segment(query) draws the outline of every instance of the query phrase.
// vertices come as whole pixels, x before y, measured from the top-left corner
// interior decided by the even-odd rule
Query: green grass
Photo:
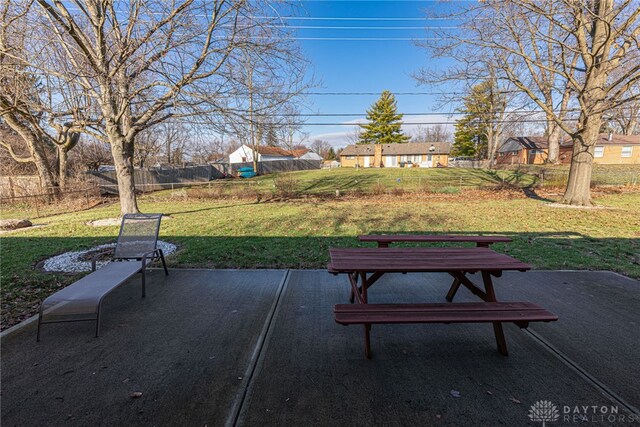
[[[506,184],[512,184],[520,187],[529,186],[535,182],[535,177],[515,171],[500,170],[500,171],[476,169],[432,168],[371,168],[367,169],[339,168],[338,169],[300,171],[287,174],[296,181],[297,192],[305,194],[331,194],[338,190],[342,192],[372,192],[379,188],[390,190],[399,189],[405,192],[420,191],[437,191],[444,187],[475,188],[493,188]],[[258,188],[268,188],[273,187],[274,175],[267,175],[253,179]]]
[[[640,279],[640,193],[600,194],[595,201],[606,208],[589,210],[551,207],[544,200],[527,198],[520,192],[463,190],[456,194],[429,194],[419,193],[394,196],[334,197],[299,199],[291,201],[258,203],[251,199],[219,200],[188,198],[189,192],[146,195],[140,198],[141,211],[169,214],[162,222],[161,238],[179,245],[181,249],[167,260],[172,267],[242,268],[324,268],[328,260],[328,248],[334,246],[358,246],[357,235],[371,233],[462,233],[505,234],[515,239],[509,245],[494,245],[496,250],[510,254],[540,269],[592,269],[616,271]],[[119,207],[114,204],[81,212],[38,219],[33,223],[44,226],[2,235],[0,239],[0,285],[2,289],[2,327],[6,326],[35,311],[41,299],[80,277],[39,273],[33,267],[40,261],[58,253],[89,248],[99,244],[115,241],[119,227],[89,227],[86,221],[119,216]]]

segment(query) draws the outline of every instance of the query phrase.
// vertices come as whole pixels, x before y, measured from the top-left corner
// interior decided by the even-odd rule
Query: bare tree
[[[123,2],[90,0],[80,1],[34,0],[40,7],[40,16],[34,16],[33,20],[43,17],[47,19],[48,44],[64,53],[72,75],[61,75],[61,71],[52,67],[39,69],[46,74],[64,77],[82,86],[99,108],[105,140],[109,142],[118,179],[121,213],[138,212],[133,177],[133,164],[136,138],[142,131],[172,118],[197,114],[206,116],[213,122],[213,117],[227,114],[228,87],[234,87],[235,76],[229,74],[226,64],[238,60],[240,52],[247,49],[259,51],[261,47],[274,45],[274,38],[264,39],[258,30],[266,26],[279,35],[278,41],[290,43],[277,26],[267,19],[248,25],[238,25],[243,17],[264,15],[269,6],[268,1],[247,2],[243,0],[215,0],[207,2],[188,0],[173,2],[138,0]],[[41,64],[28,64],[35,67]]]
[[[81,132],[94,133],[97,120],[92,101],[82,86],[78,84],[64,57],[64,53],[55,44],[51,45],[45,25],[33,18],[33,1],[11,1],[3,3],[0,9],[2,17],[0,32],[0,76],[5,90],[0,95],[0,114],[6,123],[21,136],[20,144],[25,144],[30,155],[26,157],[13,156],[16,161],[34,161],[44,187],[66,186],[68,152],[78,144]],[[50,151],[56,151],[55,169],[47,159]],[[2,146],[11,153],[16,147],[3,141]],[[56,73],[43,73],[42,69],[54,69]]]
[[[332,148],[330,144],[326,141],[318,139],[316,139],[310,144],[309,148],[314,152],[319,155],[324,159],[327,159],[330,149]]]
[[[451,132],[447,130],[446,126],[439,124],[428,126],[424,127],[420,125],[415,129],[413,133],[412,138],[414,142],[425,142],[429,143],[434,142],[451,142],[452,138]]]
[[[460,90],[445,92],[441,97],[440,101],[441,105],[464,105],[469,102],[469,98],[477,97],[478,88],[483,88],[483,93],[482,111],[474,109],[474,114],[478,116],[476,122],[479,132],[486,138],[487,144],[486,156],[492,164],[495,159],[495,155],[504,138],[504,134],[510,122],[517,121],[519,115],[517,111],[521,106],[517,94],[513,93],[512,86],[509,82],[499,78],[497,69],[494,62],[486,56],[479,55],[463,43],[453,42],[444,34],[440,34],[444,42],[434,45],[421,44],[428,49],[434,57],[442,58],[447,57],[460,61],[445,71],[421,69],[413,77],[421,84],[438,84],[455,85]]]
[[[640,80],[634,86],[629,89],[629,93],[637,96],[637,98],[609,111],[607,117],[610,126],[613,131],[626,135],[631,135],[640,134]],[[638,56],[638,61],[640,61],[640,52]]]
[[[591,205],[590,186],[594,149],[604,118],[609,111],[639,98],[629,90],[640,80],[640,63],[632,51],[639,48],[640,26],[640,8],[636,0],[615,1],[611,0],[557,0],[540,2],[535,0],[492,0],[473,8],[470,17],[490,24],[483,25],[484,31],[477,31],[463,42],[475,46],[482,53],[495,60],[503,78],[512,83],[551,118],[558,127],[570,135],[573,141],[573,151],[568,183],[563,199],[564,203],[575,205]],[[550,76],[548,81],[565,80],[570,91],[575,94],[580,113],[575,122],[569,124],[558,110],[551,107],[539,90],[531,86],[531,77],[538,70],[543,70]],[[538,56],[532,50],[541,45],[549,46],[545,52],[553,52],[553,61],[543,55]]]
[[[108,144],[98,139],[89,137],[72,152],[70,158],[71,167],[75,168],[76,171],[97,170],[102,165],[111,165],[113,161]]]
[[[279,43],[269,27],[261,27],[259,33],[261,38],[272,41],[261,46],[249,45],[250,49],[243,50],[242,62],[235,73],[244,77],[239,82],[245,93],[237,97],[236,109],[244,114],[247,127],[246,139],[253,152],[253,169],[258,172],[258,147],[262,145],[278,145],[278,135],[284,129],[291,133],[291,141],[299,120],[297,113],[301,94],[314,83],[305,81],[306,62],[295,46]],[[236,135],[241,137],[244,132],[240,131]],[[253,26],[251,19],[248,25]]]

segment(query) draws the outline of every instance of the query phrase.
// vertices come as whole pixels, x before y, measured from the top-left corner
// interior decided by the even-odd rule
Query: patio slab
[[[140,298],[139,276],[117,289],[104,302],[100,338],[94,338],[94,322],[63,323],[43,325],[41,342],[35,342],[35,322],[2,340],[2,426],[69,425],[223,425],[247,385],[247,373],[285,271],[262,271],[258,272],[194,270],[171,270],[168,278],[160,271],[152,271],[147,278],[147,297]],[[131,392],[143,392],[140,398],[131,398]]]
[[[505,358],[496,351],[491,325],[374,325],[371,332],[373,356],[371,360],[364,359],[362,326],[342,326],[335,323],[332,314],[333,305],[347,300],[346,277],[305,271],[292,273],[274,322],[273,332],[260,359],[258,369],[240,418],[240,425],[385,425],[535,425],[528,418],[530,406],[541,400],[551,401],[560,408],[584,405],[610,408],[614,405],[622,416],[615,419],[616,424],[632,415],[555,355],[529,334],[512,325],[505,327],[510,356]],[[389,274],[380,279],[369,292],[370,301],[404,302],[420,300],[443,301],[450,278],[443,274]],[[542,293],[527,295],[527,290],[551,277],[561,281],[571,281],[576,275],[558,272],[504,275],[503,283],[518,283],[519,295],[498,283],[496,289],[503,299],[523,299],[546,304],[547,300]],[[580,304],[564,306],[561,301],[571,301],[566,287],[553,293],[553,298],[563,297],[557,305],[561,310],[561,321],[544,325],[550,331],[561,330],[554,335],[559,344],[597,320],[590,315],[583,317],[578,325],[569,324],[584,312]],[[617,378],[628,374],[630,382],[636,381],[640,372],[639,364],[628,365],[625,352],[610,356],[611,373],[618,370],[614,376],[602,375],[600,379],[621,395],[632,401],[634,394],[617,383]],[[606,344],[626,346],[627,336],[615,333],[628,319],[607,319],[610,330]],[[560,420],[552,425],[575,425],[573,413],[566,420],[562,413]],[[461,289],[456,301],[473,301],[473,295]],[[620,302],[604,299],[598,302],[602,311]],[[608,279],[617,280],[618,275],[598,275],[598,287]],[[593,366],[589,357],[582,360],[587,371]],[[592,328],[580,334],[587,339],[591,336]],[[580,284],[588,293],[592,283]],[[605,344],[595,339],[594,345]]]
[[[545,272],[510,273],[495,281],[499,299],[533,301],[560,315],[559,322],[532,325],[530,332],[505,324],[510,357],[498,354],[490,324],[374,325],[372,332],[373,359],[367,360],[363,353],[362,327],[336,325],[332,313],[333,305],[348,300],[346,277],[329,275],[325,270],[279,271],[172,270],[166,279],[160,270],[149,273],[146,299],[140,299],[139,277],[113,292],[104,303],[101,338],[94,338],[92,322],[43,325],[42,342],[36,343],[34,322],[2,339],[2,425],[240,425],[244,426],[331,425],[542,425],[527,418],[532,404],[547,399],[560,409],[560,419],[548,426],[584,424],[585,418],[562,414],[564,407],[587,406],[618,409],[614,422],[588,414],[588,421],[603,425],[639,425],[637,380],[640,376],[638,359],[640,282],[607,272]],[[371,302],[443,301],[450,279],[446,274],[388,274],[378,281],[369,294]],[[456,301],[474,301],[473,295],[461,288]],[[130,396],[136,390],[143,393],[138,399]]]

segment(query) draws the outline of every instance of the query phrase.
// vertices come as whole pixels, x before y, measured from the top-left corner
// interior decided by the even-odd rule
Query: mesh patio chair
[[[157,242],[162,214],[125,214],[123,217],[117,242],[113,257],[113,261],[131,260],[144,260],[150,262],[160,259],[166,274],[168,275],[166,264],[162,250],[157,247]]]
[[[92,260],[92,272],[78,281],[64,288],[45,299],[40,307],[37,336],[39,342],[41,324],[76,321],[96,321],[96,337],[99,336],[101,304],[104,298],[113,290],[137,273],[141,273],[142,297],[146,294],[146,266],[157,259],[161,260],[166,276],[168,271],[162,250],[156,247],[162,214],[124,214],[112,261],[96,271],[96,259]]]

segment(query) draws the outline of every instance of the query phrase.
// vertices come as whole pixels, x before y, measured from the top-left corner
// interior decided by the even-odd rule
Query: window
[[[397,156],[393,155],[387,155],[385,160],[385,166],[388,167],[396,167],[397,165]]]
[[[355,156],[346,156],[346,159],[349,160],[355,160]]]
[[[412,161],[414,163],[420,163],[422,160],[422,156],[420,155],[414,155]]]
[[[534,149],[530,151],[530,154],[538,155],[539,154],[544,154],[544,150],[536,149]]]
[[[632,155],[632,146],[623,146],[622,149],[621,153],[621,157],[625,158],[626,157],[631,157]]]
[[[596,146],[595,149],[594,153],[594,157],[603,157],[604,155],[604,147],[602,146]]]
[[[407,155],[401,155],[400,160],[402,162],[408,162],[409,160]]]

